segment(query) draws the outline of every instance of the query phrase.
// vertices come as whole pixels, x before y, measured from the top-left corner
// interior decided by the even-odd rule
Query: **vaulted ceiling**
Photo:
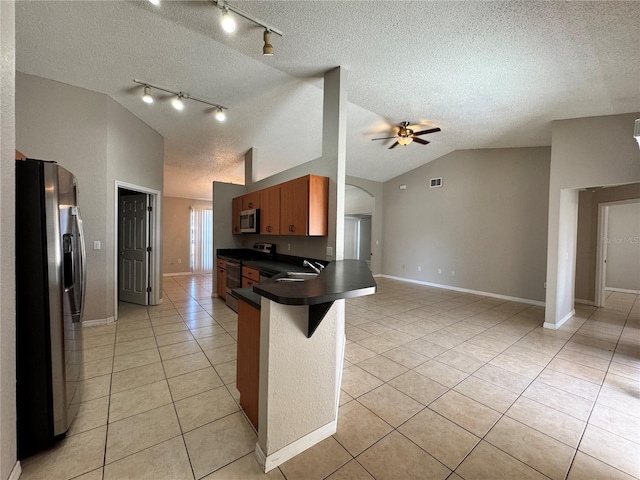
[[[456,149],[519,147],[551,145],[551,120],[640,111],[640,2],[564,2],[242,1],[230,2],[285,33],[284,37],[272,36],[276,56],[262,56],[262,28],[241,19],[236,33],[227,36],[219,26],[220,11],[207,1],[164,1],[157,7],[146,1],[20,1],[16,3],[16,68],[20,71],[108,94],[165,137],[165,195],[209,199],[212,180],[243,183],[243,157],[249,147],[257,150],[259,178],[265,177],[321,156],[322,75],[339,64],[348,70],[347,174],[383,182]],[[141,102],[142,88],[132,82],[133,78],[199,96],[229,108],[227,122],[217,123],[207,106],[188,101],[184,112],[176,112],[167,101]],[[414,145],[387,150],[388,144],[370,139],[390,132],[390,125],[405,121],[441,127],[442,132],[429,135],[430,146]],[[158,101],[170,97],[153,92]]]

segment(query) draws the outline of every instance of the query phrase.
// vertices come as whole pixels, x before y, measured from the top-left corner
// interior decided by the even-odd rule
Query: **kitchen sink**
[[[300,282],[315,278],[319,275],[313,272],[286,272],[285,276],[284,276],[273,281],[276,283],[285,282]]]

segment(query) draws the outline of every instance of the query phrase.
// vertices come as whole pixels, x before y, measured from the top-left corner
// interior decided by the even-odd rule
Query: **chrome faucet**
[[[319,274],[320,273],[322,269],[317,267],[317,261],[315,266],[311,261],[305,259],[302,264],[303,266],[308,267],[309,267]],[[324,268],[324,266],[321,267]]]

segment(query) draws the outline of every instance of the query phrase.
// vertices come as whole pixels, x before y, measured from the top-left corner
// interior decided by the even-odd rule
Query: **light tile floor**
[[[379,293],[347,302],[347,342],[338,433],[264,476],[252,455],[257,437],[240,411],[235,386],[237,317],[218,299],[212,299],[210,276],[166,277],[164,304],[148,308],[122,303],[118,324],[85,328],[85,399],[66,439],[52,449],[22,462],[24,479],[236,479],[461,479],[627,479],[640,477],[640,302],[637,295],[610,293],[604,309],[576,305],[576,315],[558,331],[542,329],[543,308],[378,278]]]

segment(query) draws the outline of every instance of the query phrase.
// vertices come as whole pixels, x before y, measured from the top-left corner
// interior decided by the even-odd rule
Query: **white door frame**
[[[607,249],[608,245],[605,241],[605,237],[608,231],[608,222],[609,208],[613,206],[637,203],[640,203],[639,198],[625,200],[601,203],[598,206],[597,242],[596,257],[596,274],[595,297],[595,306],[602,308],[605,304],[606,268]]]
[[[153,208],[149,216],[149,235],[151,250],[149,258],[149,281],[151,288],[151,292],[149,296],[149,305],[157,305],[162,302],[161,295],[161,253],[160,255],[162,233],[161,228],[160,214],[161,210],[161,192],[157,190],[116,180],[115,183],[115,191],[114,240],[114,259],[115,263],[114,274],[114,305],[115,318],[117,321],[118,315],[118,239],[119,219],[118,215],[119,209],[119,189],[122,188],[148,194],[150,197],[149,205]]]

